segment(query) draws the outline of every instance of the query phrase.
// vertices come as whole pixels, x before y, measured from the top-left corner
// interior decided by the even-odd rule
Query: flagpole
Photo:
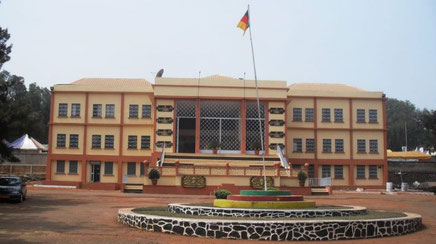
[[[252,57],[253,64],[256,90],[256,95],[258,111],[258,116],[259,128],[261,143],[261,150],[262,154],[263,168],[264,188],[265,191],[267,191],[266,171],[265,164],[265,156],[264,141],[264,137],[262,129],[261,117],[260,106],[259,96],[258,89],[258,85],[256,69],[254,51],[253,43],[252,39],[252,35],[251,28],[252,30],[251,20],[250,7],[248,4],[248,25],[250,38]]]

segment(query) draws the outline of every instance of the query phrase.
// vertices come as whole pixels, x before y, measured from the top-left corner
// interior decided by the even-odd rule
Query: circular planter
[[[290,191],[282,190],[273,190],[269,191],[257,190],[241,190],[240,193],[241,196],[287,196],[291,195],[291,193]]]

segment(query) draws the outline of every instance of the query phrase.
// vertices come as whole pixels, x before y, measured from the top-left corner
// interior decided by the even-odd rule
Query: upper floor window
[[[357,174],[356,172],[357,179],[365,179],[366,177],[365,169],[365,165],[358,165],[356,166]]]
[[[323,139],[323,152],[331,152],[331,139]]]
[[[100,118],[102,117],[102,104],[93,104],[93,117]]]
[[[138,105],[129,105],[129,118],[138,118]]]
[[[325,122],[329,122],[331,121],[330,112],[330,108],[323,108],[322,111],[322,121]]]
[[[142,105],[142,118],[151,118],[151,105]]]
[[[315,140],[311,138],[307,138],[306,141],[306,152],[314,152],[315,150]]]
[[[377,179],[378,177],[377,170],[378,166],[376,165],[369,165],[369,179]]]
[[[343,122],[343,110],[344,109],[336,108],[334,110],[334,116],[335,122]]]
[[[114,148],[114,136],[112,135],[105,135],[105,148]]]
[[[293,121],[302,121],[302,108],[293,108]]]
[[[78,134],[70,134],[69,147],[72,148],[78,148],[78,144],[79,136]]]
[[[343,165],[335,165],[334,168],[334,175],[335,179],[343,179]]]
[[[78,161],[69,161],[69,174],[77,174],[78,172]]]
[[[56,164],[56,173],[61,173],[61,174],[65,173],[65,161],[63,160],[58,160]]]
[[[365,110],[363,109],[357,109],[357,122],[365,122]]]
[[[105,113],[105,117],[108,118],[114,118],[115,116],[115,105],[113,104],[106,104]]]
[[[300,138],[294,138],[293,141],[293,151],[296,152],[302,152],[302,139]]]
[[[370,140],[369,139],[370,147],[370,152],[378,152],[378,140],[374,139]]]
[[[335,139],[335,152],[344,152],[344,140],[342,139]]]
[[[377,118],[377,110],[373,109],[369,109],[369,122],[372,123],[377,123],[378,119]]]
[[[92,135],[92,148],[101,148],[101,135]]]
[[[80,104],[76,103],[74,103],[72,104],[71,115],[73,117],[79,117],[80,115]]]
[[[137,136],[133,135],[129,135],[128,138],[128,148],[131,149],[137,149]]]
[[[366,151],[366,141],[363,139],[358,139],[357,142],[357,152],[361,153],[365,153]]]
[[[305,121],[308,122],[313,122],[314,120],[314,109],[312,108],[306,108],[305,111]]]
[[[68,112],[68,104],[66,103],[60,103],[59,106],[58,116],[67,116]]]
[[[329,177],[331,177],[331,166],[329,165],[322,165],[322,178]]]
[[[64,148],[66,145],[66,134],[57,134],[57,147],[62,148]]]
[[[141,149],[150,149],[150,136],[141,136]]]

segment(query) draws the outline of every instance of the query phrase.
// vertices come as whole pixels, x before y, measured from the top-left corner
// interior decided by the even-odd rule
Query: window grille
[[[314,120],[314,109],[312,108],[306,108],[305,111],[305,121],[308,122],[313,122]]]
[[[331,152],[331,139],[323,139],[323,152]]]
[[[141,136],[141,149],[150,149],[150,136]]]
[[[374,139],[370,140],[369,139],[370,145],[370,152],[378,152],[378,140]]]
[[[343,179],[343,165],[335,165],[334,168],[335,179]]]
[[[253,151],[254,149],[252,146],[253,143],[256,142],[260,143],[260,137],[258,115],[258,111],[257,102],[246,102],[246,150],[249,151]],[[264,149],[265,147],[265,103],[260,101],[261,122],[264,144]]]
[[[138,105],[129,105],[129,118],[138,118]]]
[[[330,112],[330,108],[323,108],[322,111],[322,121],[325,122],[329,122],[331,121]]]
[[[293,121],[302,121],[302,108],[293,108]]]
[[[335,139],[335,152],[344,152],[344,140],[342,139]]]
[[[104,165],[105,166],[104,169],[104,175],[113,175],[113,162],[105,162]]]
[[[56,164],[56,173],[65,173],[65,161],[63,160],[58,160]]]
[[[322,165],[322,178],[329,177],[331,177],[331,166],[329,165]]]
[[[306,141],[306,152],[314,152],[315,150],[315,140],[312,138],[307,138]]]
[[[335,108],[334,110],[335,122],[343,122],[343,109],[341,109]]]
[[[72,148],[77,148],[78,146],[78,141],[79,135],[77,134],[70,134],[69,147]]]
[[[373,109],[369,109],[369,122],[376,123],[377,123],[377,110]]]
[[[58,116],[67,116],[68,112],[68,104],[66,103],[60,103],[59,106]]]
[[[366,178],[365,169],[365,165],[358,165],[356,166],[357,174],[357,179],[364,179]]]
[[[378,166],[376,165],[369,165],[369,179],[376,179],[378,178],[377,171]]]
[[[72,104],[71,115],[73,117],[79,117],[80,115],[80,104],[74,103]]]
[[[105,148],[114,148],[114,135],[105,135]]]
[[[363,139],[358,139],[357,142],[357,152],[361,153],[365,153],[366,151],[366,141]]]
[[[129,135],[128,138],[128,148],[131,149],[137,149],[137,136],[135,135]]]
[[[101,135],[92,135],[92,148],[101,148]]]
[[[296,152],[302,152],[302,139],[300,138],[294,138],[293,141],[293,151]]]
[[[142,118],[151,118],[151,105],[142,105]]]
[[[363,109],[357,109],[357,122],[365,122],[365,110]]]
[[[76,161],[69,161],[69,174],[77,174],[78,170],[78,162]]]
[[[190,118],[195,118],[196,116],[196,101],[192,100],[177,100],[176,103],[176,115],[177,117]]]
[[[93,104],[93,117],[99,118],[102,117],[102,104]]]
[[[113,104],[106,104],[106,108],[105,115],[106,118],[114,118],[115,116],[115,105]]]
[[[57,147],[58,147],[62,148],[66,146],[66,134],[57,134]]]
[[[128,162],[127,165],[127,174],[130,176],[136,176],[136,163],[134,162]]]

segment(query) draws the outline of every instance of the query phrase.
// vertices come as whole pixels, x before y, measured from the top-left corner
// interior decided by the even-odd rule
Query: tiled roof
[[[288,96],[315,96],[338,97],[360,97],[379,98],[383,97],[383,93],[381,92],[368,91],[355,87],[347,85],[341,84],[312,83],[296,83],[289,86]]]
[[[114,78],[84,78],[68,84],[56,85],[54,87],[55,90],[70,91],[114,91],[137,92],[153,92],[153,88],[151,83],[144,79],[128,79],[120,78],[122,79]]]

